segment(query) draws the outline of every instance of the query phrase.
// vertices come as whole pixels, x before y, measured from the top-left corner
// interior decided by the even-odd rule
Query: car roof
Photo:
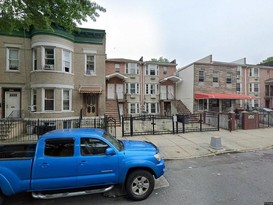
[[[101,137],[102,137],[105,131],[105,130],[97,128],[73,128],[71,129],[59,129],[51,131],[41,136],[41,138],[64,138],[71,137],[84,136]]]

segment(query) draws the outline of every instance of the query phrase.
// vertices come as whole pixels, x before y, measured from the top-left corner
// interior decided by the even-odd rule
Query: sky
[[[82,24],[80,27],[98,29],[102,29],[106,31],[106,50],[107,58],[124,58],[138,60],[143,56],[145,62],[154,58],[164,57],[171,61],[175,59],[178,65],[177,68],[180,68],[209,55],[212,55],[214,61],[231,62],[245,57],[248,64],[257,64],[268,57],[273,55],[273,0],[162,0],[96,0],[94,1],[106,9],[105,13],[99,12],[100,16],[95,23],[91,20]]]

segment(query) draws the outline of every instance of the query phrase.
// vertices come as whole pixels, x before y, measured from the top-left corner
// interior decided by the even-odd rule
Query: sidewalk
[[[238,130],[230,132],[226,130],[215,131],[211,132],[198,132],[174,134],[154,135],[146,135],[130,137],[124,137],[121,139],[138,140],[144,140],[149,141],[156,145],[159,149],[162,156],[166,159],[177,159],[192,158],[204,156],[212,156],[217,154],[233,152],[237,152],[253,151],[253,150],[269,148],[273,147],[273,128],[263,128],[265,129]],[[214,136],[220,137],[223,148],[216,150],[210,147],[211,137],[216,137]]]

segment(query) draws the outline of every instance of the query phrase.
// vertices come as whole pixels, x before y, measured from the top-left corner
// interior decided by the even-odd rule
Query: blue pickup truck
[[[163,175],[165,171],[164,161],[160,156],[158,148],[150,142],[140,141],[118,140],[103,130],[92,128],[78,128],[72,129],[57,130],[49,132],[40,137],[37,143],[33,144],[12,144],[0,145],[0,202],[2,197],[9,196],[19,193],[26,192],[31,192],[33,197],[45,199],[95,193],[100,193],[108,191],[112,189],[114,185],[122,185],[131,200],[144,200],[151,194],[154,188],[154,179]]]

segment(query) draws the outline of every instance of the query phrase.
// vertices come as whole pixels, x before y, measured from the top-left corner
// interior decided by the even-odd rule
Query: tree
[[[83,21],[86,22],[89,18],[95,21],[98,16],[99,18],[99,11],[104,12],[107,10],[96,3],[89,0],[0,0],[0,30],[8,32],[21,29],[29,30],[31,26],[37,29],[50,29],[53,23],[64,28],[69,31],[75,30],[77,23],[81,25]]]
[[[273,62],[273,57],[269,57],[267,58],[260,63],[261,64],[272,62]]]
[[[151,61],[165,63],[169,63],[169,60],[168,59],[161,56],[161,57],[158,58],[160,59],[152,58]]]

